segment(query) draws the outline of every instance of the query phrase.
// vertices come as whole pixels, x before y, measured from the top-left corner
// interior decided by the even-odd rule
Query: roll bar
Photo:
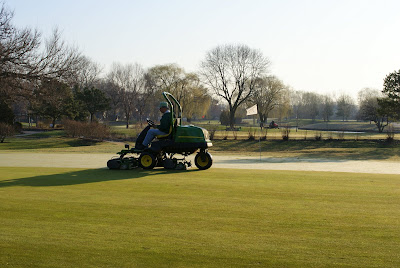
[[[163,96],[169,104],[171,108],[171,112],[174,116],[175,112],[175,107],[177,108],[177,112],[176,117],[177,118],[181,119],[182,117],[182,108],[179,102],[177,101],[173,95],[168,92],[163,92],[162,94]],[[172,99],[175,104],[176,105],[173,105],[170,99],[170,98]],[[181,125],[181,120],[179,120],[179,125]]]

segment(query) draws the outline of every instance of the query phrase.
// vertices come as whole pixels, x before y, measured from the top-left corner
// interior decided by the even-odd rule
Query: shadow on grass
[[[167,170],[163,169],[145,170],[138,169],[132,170],[120,170],[98,169],[89,169],[85,170],[81,170],[63,173],[46,175],[41,175],[29,177],[5,180],[0,181],[0,188],[4,187],[21,186],[41,187],[52,186],[63,186],[84,184],[119,180],[136,179],[158,175],[179,173],[186,172],[195,172],[200,170],[184,170],[180,171],[176,170]]]

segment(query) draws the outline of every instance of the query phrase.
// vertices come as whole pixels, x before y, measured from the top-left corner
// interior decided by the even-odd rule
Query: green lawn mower
[[[172,120],[169,134],[162,136],[157,136],[157,140],[153,141],[148,148],[142,149],[137,149],[137,144],[142,142],[147,132],[154,123],[148,119],[148,126],[142,132],[137,139],[135,148],[130,148],[127,143],[124,149],[117,153],[119,157],[114,157],[107,162],[108,169],[131,169],[140,167],[144,169],[152,169],[155,167],[163,167],[167,169],[171,169],[184,170],[191,166],[191,162],[186,160],[186,156],[197,153],[194,159],[196,167],[202,170],[210,168],[212,164],[212,157],[207,149],[213,145],[209,139],[209,135],[207,130],[203,128],[191,125],[181,125],[182,117],[182,110],[181,106],[174,96],[167,92],[162,92],[163,96],[168,103],[172,114]],[[175,157],[176,154],[183,156],[179,158]]]

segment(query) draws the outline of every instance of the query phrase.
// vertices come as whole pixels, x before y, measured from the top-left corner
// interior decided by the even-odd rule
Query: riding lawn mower
[[[166,169],[173,169],[184,170],[191,166],[191,162],[186,160],[186,156],[197,153],[194,159],[196,167],[202,170],[210,168],[212,164],[212,157],[207,148],[212,146],[207,129],[191,125],[182,125],[182,107],[172,94],[166,92],[161,93],[168,103],[172,114],[172,120],[169,133],[162,136],[157,136],[157,140],[153,141],[148,148],[142,149],[138,149],[138,144],[141,144],[148,130],[154,124],[151,120],[147,120],[148,125],[137,138],[135,147],[131,149],[127,143],[124,149],[117,153],[119,156],[111,158],[107,163],[108,169],[131,169],[140,167],[144,169],[152,169],[155,167],[163,167]],[[180,159],[175,157],[176,154],[181,155]]]

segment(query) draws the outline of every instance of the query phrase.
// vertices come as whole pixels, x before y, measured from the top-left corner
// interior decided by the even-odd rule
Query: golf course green
[[[400,267],[400,222],[399,218],[400,198],[400,175],[316,172],[215,169],[206,170],[170,171],[164,169],[115,171],[102,169],[35,168],[0,167],[0,267],[253,267]]]

